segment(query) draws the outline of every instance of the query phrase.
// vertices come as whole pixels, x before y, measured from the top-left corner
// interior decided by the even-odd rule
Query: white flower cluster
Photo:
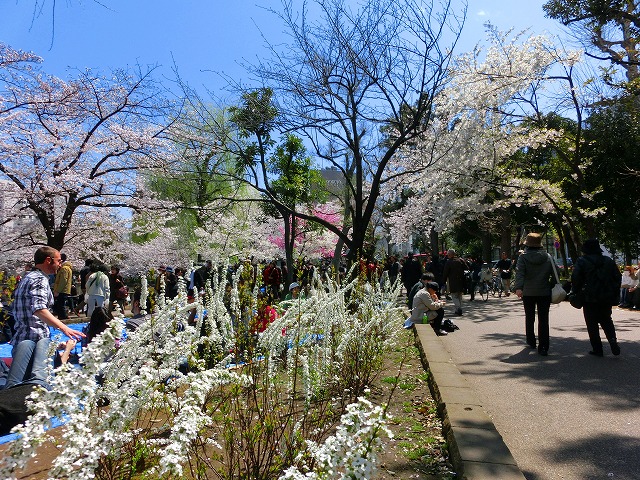
[[[326,439],[324,443],[320,445],[312,441],[307,442],[308,451],[318,464],[317,468],[313,471],[304,473],[294,466],[287,469],[280,480],[338,479],[359,480],[366,480],[372,478],[376,468],[376,453],[382,450],[384,444],[383,437],[390,439],[394,436],[386,426],[387,418],[384,408],[380,406],[375,406],[367,400],[361,397],[358,402],[348,405],[335,434]]]
[[[434,99],[435,114],[430,127],[419,139],[404,148],[390,164],[391,171],[408,173],[386,184],[383,194],[390,198],[399,198],[400,193],[409,189],[415,194],[407,200],[405,205],[388,219],[391,236],[397,242],[405,241],[414,231],[427,231],[432,227],[441,232],[448,230],[461,218],[479,218],[484,212],[494,212],[511,205],[529,205],[546,214],[568,204],[560,181],[555,183],[519,174],[512,160],[514,154],[548,146],[563,149],[564,143],[570,158],[572,149],[570,132],[543,126],[537,120],[545,117],[544,108],[558,113],[577,102],[586,105],[580,98],[582,89],[572,83],[571,69],[580,56],[580,51],[567,51],[554,45],[548,37],[535,35],[528,38],[490,29],[490,46],[484,52],[480,47],[455,59],[449,72],[450,81]]]

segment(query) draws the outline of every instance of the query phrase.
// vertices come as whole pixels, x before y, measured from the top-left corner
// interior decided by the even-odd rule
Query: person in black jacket
[[[615,262],[609,257],[603,255],[598,240],[590,239],[584,242],[582,249],[584,255],[580,257],[574,266],[572,277],[572,291],[581,294],[583,298],[583,313],[592,349],[589,354],[600,357],[604,355],[602,342],[599,331],[600,324],[610,345],[611,351],[614,355],[620,355],[620,348],[617,342],[615,327],[612,318],[612,306],[618,304],[619,298],[619,288],[621,281],[621,274]]]
[[[403,285],[404,285],[407,295],[409,294],[413,286],[420,280],[422,272],[422,267],[419,261],[415,259],[413,253],[409,252],[407,256],[406,260],[400,272]]]
[[[510,295],[510,290],[512,274],[512,261],[508,257],[508,252],[502,252],[501,259],[497,262],[495,266],[499,271],[502,284],[505,293],[505,297]]]
[[[204,291],[205,287],[210,281],[212,277],[213,273],[212,260],[207,260],[205,264],[199,268],[194,272],[193,285],[195,292],[201,294],[199,295],[204,295]]]

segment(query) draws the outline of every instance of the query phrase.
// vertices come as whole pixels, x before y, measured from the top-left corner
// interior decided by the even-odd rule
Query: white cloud
[[[477,12],[477,16],[486,16],[487,14],[488,13],[483,10],[481,10]]]

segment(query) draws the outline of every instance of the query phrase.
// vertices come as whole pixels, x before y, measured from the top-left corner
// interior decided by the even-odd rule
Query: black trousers
[[[439,332],[442,328],[442,324],[444,316],[444,308],[439,308],[441,309],[436,310],[437,315],[434,319],[430,321],[431,324],[433,329],[437,332]]]
[[[603,354],[603,346],[599,330],[599,326],[601,326],[609,343],[613,345],[617,342],[616,333],[612,318],[612,306],[605,304],[589,303],[585,303],[583,307],[583,313],[592,349],[595,354]]]
[[[54,313],[57,315],[58,319],[67,319],[68,317],[66,309],[67,299],[69,295],[65,293],[60,293],[55,297],[54,304]]]
[[[551,295],[548,296],[523,296],[522,299],[525,312],[525,317],[526,339],[528,344],[532,346],[536,346],[535,321],[537,308],[538,324],[538,348],[541,350],[549,350],[549,313],[551,301]]]

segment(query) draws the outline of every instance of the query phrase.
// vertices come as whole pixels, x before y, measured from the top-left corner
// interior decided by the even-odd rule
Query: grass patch
[[[398,382],[398,377],[394,376],[387,376],[389,377],[385,377],[380,381],[383,383],[391,385],[396,385]]]

